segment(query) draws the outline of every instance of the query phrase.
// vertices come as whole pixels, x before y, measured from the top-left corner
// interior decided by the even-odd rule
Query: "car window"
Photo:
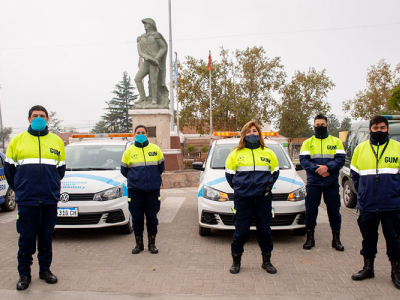
[[[119,169],[121,164],[121,159],[125,149],[125,145],[81,145],[77,146],[66,147],[65,151],[66,155],[66,166],[68,170],[81,169]]]
[[[390,133],[390,138],[399,142],[400,142],[400,135],[391,135]]]
[[[0,168],[3,168],[4,166],[3,159],[0,155]]]
[[[211,169],[225,169],[225,162],[229,154],[232,150],[238,144],[217,144],[214,148],[211,160]],[[268,146],[276,155],[278,159],[280,169],[290,169],[291,165],[289,160],[286,154],[280,145],[276,144],[268,145]]]

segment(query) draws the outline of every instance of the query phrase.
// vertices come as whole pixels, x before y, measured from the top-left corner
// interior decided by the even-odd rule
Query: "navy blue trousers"
[[[358,224],[363,238],[362,245],[362,249],[359,253],[366,258],[374,258],[377,253],[378,232],[379,224],[382,223],[382,228],[386,243],[388,256],[390,261],[400,261],[400,210],[395,211],[373,212],[364,211],[360,210],[358,220]]]
[[[244,251],[244,245],[247,241],[250,235],[250,228],[253,218],[255,220],[257,231],[257,237],[260,248],[263,253],[270,253],[273,249],[273,245],[270,224],[272,219],[271,206],[271,195],[266,196],[260,196],[240,198],[234,198],[234,206],[236,213],[234,216],[234,224],[236,229],[233,236],[233,240],[231,246],[231,252],[234,254],[242,254]]]
[[[19,276],[26,276],[31,274],[30,266],[32,265],[33,259],[33,255],[36,251],[36,239],[37,241],[39,268],[39,272],[49,271],[52,260],[52,235],[57,217],[57,204],[52,205],[28,206],[18,205],[18,216],[16,224],[17,232],[21,235],[19,236],[18,267]]]
[[[146,216],[146,221],[147,233],[152,236],[157,234],[157,227],[158,223],[157,214],[160,209],[160,190],[152,191],[144,192],[146,191],[138,191],[128,190],[128,197],[130,198],[129,207],[130,213],[131,211],[133,225],[135,236],[139,236],[143,235],[144,227],[144,216]]]
[[[306,188],[307,195],[306,197],[305,204],[306,208],[305,219],[306,228],[311,230],[315,229],[317,223],[318,209],[321,202],[321,197],[323,193],[323,195],[326,206],[330,224],[332,231],[340,231],[341,227],[341,219],[340,208],[341,204],[340,200],[339,185],[330,186],[314,185],[307,185]]]

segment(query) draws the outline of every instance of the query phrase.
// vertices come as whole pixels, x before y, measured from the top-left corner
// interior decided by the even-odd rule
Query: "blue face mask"
[[[43,131],[46,127],[47,123],[46,120],[40,117],[37,117],[31,121],[31,128],[35,131]]]
[[[137,136],[136,135],[135,141],[141,144],[145,143],[147,141],[147,137],[145,135],[141,134]]]
[[[252,134],[250,135],[249,135],[245,137],[245,141],[249,142],[250,143],[256,143],[260,141],[260,139],[259,135],[256,135]]]

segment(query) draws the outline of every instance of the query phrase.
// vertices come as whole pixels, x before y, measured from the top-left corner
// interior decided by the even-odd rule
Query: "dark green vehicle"
[[[350,168],[351,160],[354,150],[357,145],[369,139],[369,121],[361,121],[363,122],[358,122],[352,125],[348,133],[347,138],[344,144],[346,152],[346,157],[345,164],[340,171],[339,180],[340,184],[343,188],[343,201],[346,207],[353,208],[357,205],[357,195],[351,176]],[[389,134],[391,139],[395,140],[400,142],[400,116],[396,115],[391,116],[385,116],[389,122]]]

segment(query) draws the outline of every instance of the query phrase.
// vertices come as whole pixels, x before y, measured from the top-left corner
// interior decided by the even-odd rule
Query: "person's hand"
[[[315,172],[321,176],[324,176],[322,175],[328,172],[328,167],[325,165],[317,165],[318,167]]]
[[[326,177],[330,176],[330,174],[331,173],[327,172],[322,175],[321,176],[325,178]]]

